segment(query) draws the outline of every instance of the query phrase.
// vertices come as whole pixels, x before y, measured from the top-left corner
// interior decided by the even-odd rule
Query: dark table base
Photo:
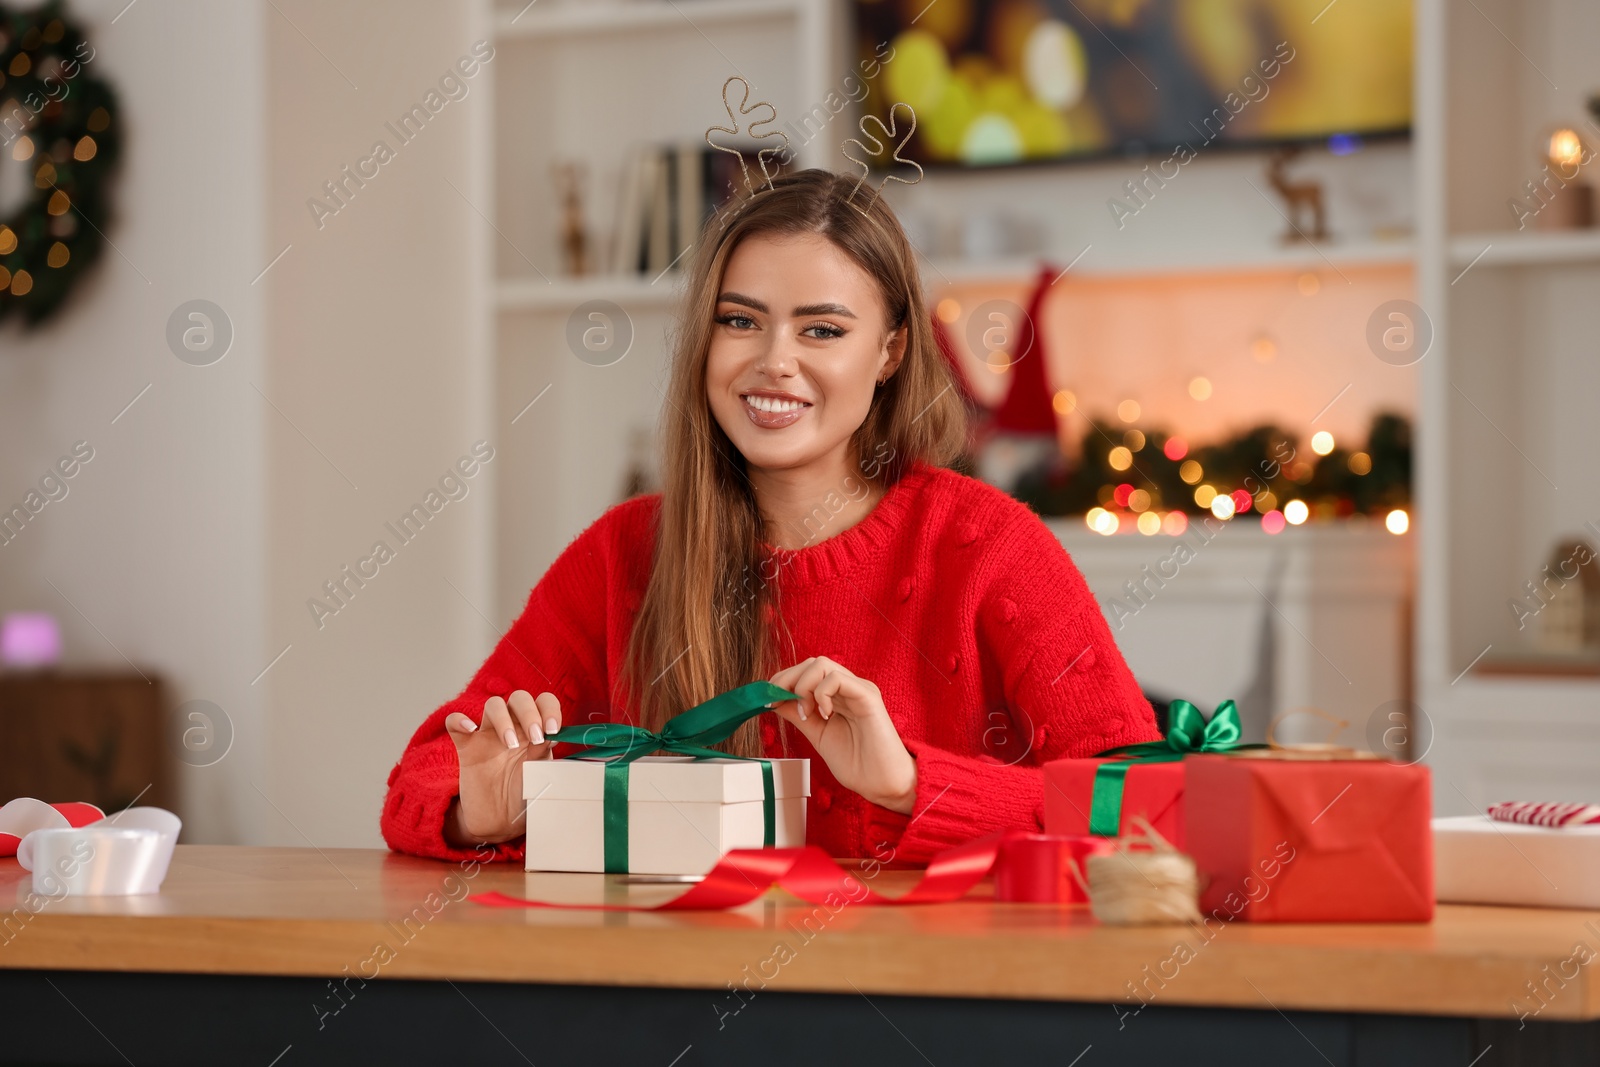
[[[849,1064],[995,1065],[1230,1067],[1331,1064],[1335,1067],[1496,1067],[1600,1064],[1600,1022],[1574,1023],[1148,1006],[1138,1013],[1104,1004],[763,992],[740,1001],[727,991],[384,980],[338,987],[317,979],[0,970],[0,1064],[297,1067],[316,1064],[536,1065],[543,1067],[618,1063],[646,1067],[691,1067],[708,1064],[826,1067]]]

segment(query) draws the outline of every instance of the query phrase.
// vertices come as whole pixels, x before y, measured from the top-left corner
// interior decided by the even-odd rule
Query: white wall
[[[171,703],[204,698],[224,708],[238,736],[222,763],[180,777],[191,840],[255,837],[261,825],[246,782],[261,775],[263,695],[249,684],[264,664],[265,587],[263,408],[250,383],[262,381],[266,359],[262,290],[250,284],[268,260],[260,210],[265,184],[261,114],[265,90],[258,4],[172,0],[136,5],[117,18],[127,0],[80,0],[72,10],[88,29],[96,52],[91,68],[119,92],[126,141],[111,219],[94,219],[114,243],[57,321],[25,335],[13,320],[0,334],[0,501],[15,503],[76,440],[89,441],[95,456],[70,482],[68,496],[47,506],[16,540],[0,548],[0,609],[50,611],[62,621],[67,664],[130,670],[123,657],[167,681]],[[207,368],[177,360],[164,340],[168,316],[181,302],[211,299],[232,319],[236,337],[225,359]]]
[[[37,334],[0,333],[0,500],[20,499],[47,466],[83,438],[96,456],[0,556],[0,609],[47,609],[63,620],[69,665],[126,668],[122,654],[171,685],[171,704],[202,697],[222,707],[237,735],[219,763],[199,770],[179,763],[188,841],[374,846],[385,776],[418,722],[463,685],[496,636],[471,605],[488,605],[489,479],[481,474],[404,548],[382,528],[417,501],[476,440],[497,438],[486,416],[486,244],[479,209],[491,204],[482,160],[491,98],[482,72],[319,231],[305,203],[346,164],[355,164],[402,114],[489,30],[480,3],[140,3],[110,0],[76,6],[93,31],[97,66],[121,92],[127,144],[108,253],[62,321]],[[168,314],[193,297],[220,304],[237,331],[228,356],[208,368],[180,363],[164,340]],[[382,537],[399,551],[361,595],[318,630],[305,602]],[[111,419],[149,383],[151,387],[113,426]]]
[[[464,82],[467,95],[443,104],[404,147],[388,129],[490,31],[486,9],[475,3],[277,0],[266,16],[268,185],[265,202],[270,254],[290,249],[263,281],[273,356],[263,388],[282,411],[264,415],[269,465],[265,526],[268,538],[267,659],[289,649],[262,681],[270,702],[267,840],[285,844],[376,845],[386,775],[422,718],[462,688],[498,637],[483,615],[489,615],[490,507],[494,462],[468,482],[467,496],[442,508],[413,543],[404,546],[384,528],[424,496],[476,440],[498,444],[502,428],[490,422],[487,361],[488,233],[478,212],[491,209],[485,160],[493,60]],[[379,539],[397,555],[320,627],[306,604],[327,582],[368,554]],[[306,202],[382,139],[396,155],[319,226]]]

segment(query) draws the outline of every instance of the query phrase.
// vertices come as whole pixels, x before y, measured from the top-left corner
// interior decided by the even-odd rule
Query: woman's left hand
[[[779,715],[798,729],[815,748],[837,780],[875,804],[907,815],[912,811],[917,781],[916,764],[890,719],[878,687],[826,657],[813,657],[775,674],[769,681],[796,694],[801,699],[777,702],[773,707]]]

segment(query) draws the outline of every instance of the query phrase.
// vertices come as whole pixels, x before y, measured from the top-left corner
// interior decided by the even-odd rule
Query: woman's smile
[[[801,419],[812,407],[811,403],[789,394],[771,390],[759,390],[741,394],[740,398],[752,423],[758,427],[766,429],[779,429],[792,425]]]

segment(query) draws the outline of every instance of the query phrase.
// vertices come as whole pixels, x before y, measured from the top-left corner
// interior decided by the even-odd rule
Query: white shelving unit
[[[495,305],[500,312],[568,312],[582,302],[599,299],[631,307],[666,309],[681,295],[679,274],[670,273],[656,281],[604,275],[587,278],[528,279],[524,278],[500,280],[495,287]]]
[[[1515,649],[1520,636],[1508,601],[1524,595],[1523,582],[1538,579],[1554,544],[1600,517],[1600,471],[1586,447],[1600,393],[1600,299],[1600,231],[1520,232],[1508,203],[1540,176],[1539,137],[1555,123],[1585,127],[1584,97],[1600,88],[1600,8],[1590,0],[1418,0],[1415,155],[1419,215],[1418,274],[1420,301],[1434,328],[1434,347],[1423,360],[1419,442],[1419,536],[1418,701],[1432,722],[1436,811],[1461,814],[1502,799],[1600,801],[1600,679],[1488,675],[1480,666]]]
[[[609,35],[679,29],[686,25],[722,27],[738,24],[792,18],[802,5],[793,0],[692,0],[687,4],[666,4],[644,0],[557,0],[555,4],[503,6],[495,15],[495,33],[499,40],[572,38],[583,35]]]
[[[1475,264],[1491,266],[1529,265],[1533,266],[1600,261],[1600,230],[1558,232],[1514,231],[1506,232],[1479,232],[1452,236],[1449,241],[1450,264],[1464,267]]]
[[[1123,277],[1175,274],[1193,275],[1214,272],[1279,271],[1283,272],[1316,271],[1347,266],[1410,264],[1414,258],[1414,244],[1408,240],[1356,241],[1309,246],[1297,245],[1195,249],[1165,249],[1155,256],[1140,249],[1130,252],[1114,247],[1101,251],[1091,246],[1071,269],[1074,276]],[[1023,256],[998,260],[926,259],[927,280],[957,284],[969,281],[1030,283],[1037,272],[1041,256]],[[1073,256],[1056,254],[1051,257],[1063,269],[1073,262]]]
[[[725,121],[720,94],[726,77],[740,73],[752,84],[753,99],[771,101],[782,117],[800,115],[825,98],[841,23],[832,0],[546,0],[536,5],[509,0],[494,7],[496,119],[492,151],[496,279],[493,292],[496,398],[500,425],[509,425],[503,459],[496,462],[498,482],[496,610],[502,621],[515,617],[531,588],[567,543],[621,495],[635,437],[653,433],[664,389],[670,327],[682,275],[565,277],[560,248],[561,213],[551,167],[574,160],[587,168],[584,208],[594,256],[604,265],[624,162],[638,144],[700,140],[707,127]],[[623,359],[602,368],[578,359],[568,338],[574,317],[586,303],[599,300],[618,306],[633,339]],[[831,138],[821,137],[796,145],[797,166],[830,166]]]

